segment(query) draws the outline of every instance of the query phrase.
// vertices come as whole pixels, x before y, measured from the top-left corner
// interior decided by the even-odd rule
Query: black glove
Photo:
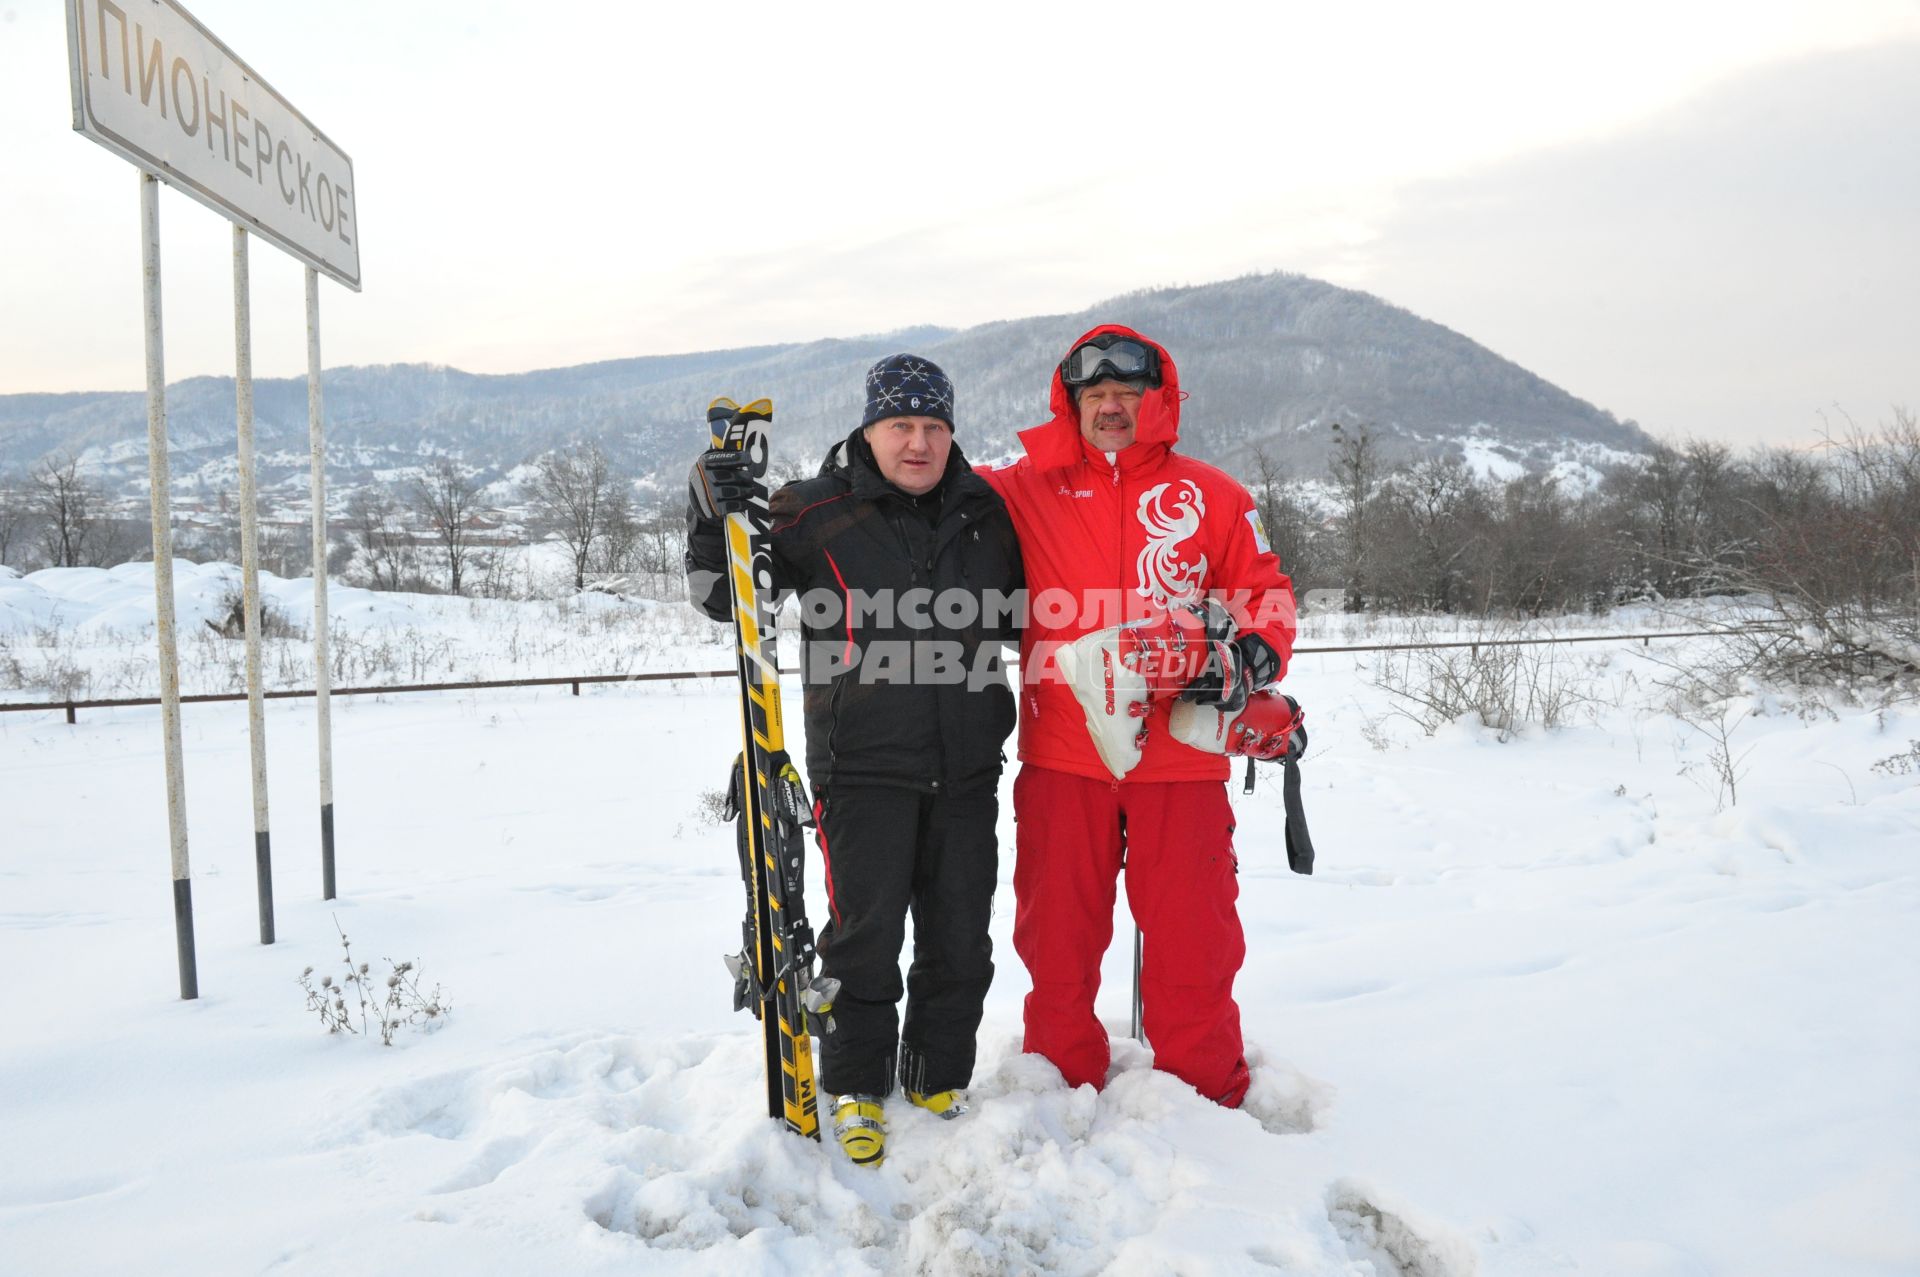
[[[1211,640],[1212,651],[1206,668],[1180,694],[1180,698],[1199,704],[1214,706],[1227,714],[1243,709],[1252,691],[1270,684],[1280,676],[1280,662],[1278,656],[1267,642],[1258,635],[1246,634],[1230,641]]]
[[[1248,674],[1251,689],[1256,691],[1270,686],[1280,679],[1282,671],[1282,663],[1278,654],[1263,638],[1255,634],[1245,634],[1235,640]]]
[[[703,518],[716,519],[746,510],[752,503],[754,484],[749,457],[744,451],[732,449],[710,449],[699,456],[691,469],[689,479],[690,497]]]

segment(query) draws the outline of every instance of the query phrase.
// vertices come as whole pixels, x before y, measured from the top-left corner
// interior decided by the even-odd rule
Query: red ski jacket
[[[1292,586],[1267,542],[1254,501],[1225,471],[1176,453],[1181,399],[1176,366],[1163,348],[1159,350],[1163,384],[1145,391],[1138,408],[1136,443],[1116,454],[1099,451],[1081,437],[1078,410],[1056,367],[1051,383],[1052,420],[1020,434],[1027,455],[1005,468],[978,470],[1004,499],[1020,541],[1031,608],[1021,642],[1023,681],[1019,718],[1020,760],[1095,779],[1112,780],[1089,739],[1084,713],[1051,656],[1058,643],[1209,595],[1227,604],[1242,632],[1258,633],[1287,663],[1296,633]],[[1148,717],[1145,753],[1127,781],[1226,779],[1232,768],[1226,757],[1196,750],[1173,740],[1166,725],[1171,702],[1160,702]],[[1103,324],[1073,344],[1110,332],[1148,342],[1129,328]]]

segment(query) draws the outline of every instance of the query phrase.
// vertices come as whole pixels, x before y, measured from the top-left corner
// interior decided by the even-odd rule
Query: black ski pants
[[[997,871],[997,796],[993,790],[964,795],[930,794],[906,788],[834,784],[819,795],[815,810],[830,916],[819,942],[823,974],[843,981],[832,1012],[837,1027],[819,1040],[820,1088],[828,1094],[892,1094],[896,1077],[911,1091],[929,1093],[968,1086],[975,1061],[976,1036],[993,971],[988,930]],[[900,961],[909,911],[914,923],[913,957],[904,987],[907,1003],[903,1025],[896,1010],[903,993]]]

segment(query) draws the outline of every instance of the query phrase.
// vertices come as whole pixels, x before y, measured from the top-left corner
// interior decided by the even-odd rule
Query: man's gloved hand
[[[732,449],[711,449],[699,455],[690,472],[689,485],[691,498],[703,517],[715,519],[746,510],[751,503],[753,484],[749,459],[744,451]]]
[[[1212,649],[1206,668],[1180,694],[1180,699],[1216,707],[1226,714],[1243,709],[1252,691],[1270,684],[1280,676],[1280,662],[1278,656],[1267,642],[1258,635],[1246,634],[1230,640],[1209,640]]]

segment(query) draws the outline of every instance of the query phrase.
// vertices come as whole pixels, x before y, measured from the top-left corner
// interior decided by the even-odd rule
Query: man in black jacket
[[[817,477],[784,486],[771,497],[771,546],[776,590],[800,594],[806,747],[830,917],[818,943],[824,974],[842,982],[834,1007],[835,1029],[820,1040],[820,1087],[838,1097],[836,1135],[855,1161],[878,1165],[884,1154],[883,1100],[898,1078],[911,1102],[950,1117],[963,1112],[983,1003],[993,972],[988,926],[997,871],[997,786],[1016,709],[1004,670],[1005,644],[1015,639],[1022,562],[1005,506],[954,447],[952,383],[931,361],[904,353],[883,359],[868,373],[863,424],[831,450]],[[739,491],[740,453],[703,453],[691,477],[687,563],[691,599],[712,620],[731,619],[722,520]],[[916,934],[903,1024],[895,1011],[903,992],[899,963],[909,909]]]

